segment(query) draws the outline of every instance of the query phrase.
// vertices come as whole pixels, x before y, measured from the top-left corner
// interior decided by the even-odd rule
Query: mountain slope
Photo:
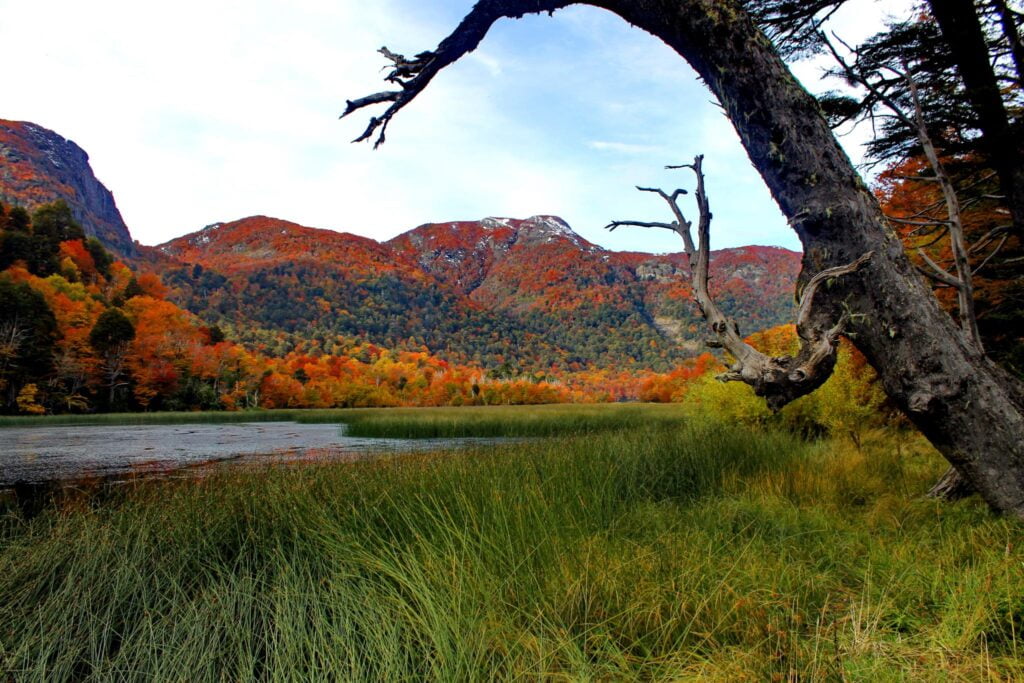
[[[0,120],[0,202],[32,207],[58,199],[66,201],[85,229],[140,270],[160,275],[173,301],[228,331],[230,337],[279,355],[299,346],[329,351],[362,339],[387,348],[426,349],[454,361],[478,363],[500,375],[600,368],[667,370],[703,349],[704,324],[690,297],[685,256],[609,251],[580,237],[559,217],[502,218],[425,224],[385,242],[260,216],[210,226],[155,248],[135,246],[109,192],[92,174],[86,153],[70,141],[36,124]],[[724,310],[736,318],[743,332],[754,332],[792,319],[792,293],[799,268],[799,254],[771,247],[746,247],[712,253],[711,287]]]
[[[70,207],[73,215],[88,235],[97,237],[104,245],[121,256],[133,256],[136,252],[135,246],[111,193],[95,176],[88,162],[88,156],[78,145],[35,123],[0,120],[0,202],[31,208],[58,200],[64,200]]]
[[[558,217],[536,216],[526,219],[497,218],[422,225],[385,243],[260,216],[211,226],[159,246],[158,251],[181,264],[163,271],[175,300],[214,324],[237,323],[260,329],[259,341],[288,347],[293,341],[273,332],[313,339],[328,347],[337,336],[360,337],[384,346],[425,347],[455,360],[478,362],[516,372],[608,367],[668,369],[700,349],[703,327],[686,283],[685,258],[679,254],[660,255],[608,251],[583,239]],[[792,290],[799,267],[799,254],[772,247],[747,247],[713,253],[711,269],[713,287],[724,308],[737,317],[742,329],[750,332],[787,321],[792,316]]]
[[[200,263],[225,273],[241,273],[284,262],[299,263],[318,262],[344,265],[349,272],[366,276],[399,270],[412,276],[423,276],[414,263],[396,259],[394,250],[372,239],[351,234],[303,226],[284,220],[262,216],[253,216],[227,223],[214,223],[197,232],[174,240],[158,247],[160,251],[182,262]]]

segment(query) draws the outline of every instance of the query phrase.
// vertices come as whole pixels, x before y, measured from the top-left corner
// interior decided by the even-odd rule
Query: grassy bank
[[[558,404],[531,406],[372,409],[347,411],[341,420],[347,424],[346,434],[363,437],[420,438],[495,437],[540,437],[594,433],[629,429],[646,430],[678,426],[684,418],[683,408],[677,404]]]
[[[677,424],[684,416],[679,404],[626,404],[554,404],[530,406],[502,406],[415,408],[331,409],[314,410],[298,409],[234,411],[126,413],[38,416],[0,416],[0,427],[95,426],[141,425],[294,421],[302,423],[345,423],[349,435],[364,437],[423,438],[551,436],[631,429],[653,428]]]
[[[782,433],[755,433],[712,422],[692,422],[517,444],[460,455],[416,455],[352,465],[224,473],[196,482],[143,483],[101,501],[83,495],[28,521],[9,509],[0,524],[0,668],[18,680],[458,680],[501,679],[610,680],[704,678],[716,680],[977,680],[1024,676],[1024,555],[1019,524],[993,517],[975,501],[949,507],[919,498],[944,465],[919,442],[869,435],[860,451],[843,442],[806,443]]]

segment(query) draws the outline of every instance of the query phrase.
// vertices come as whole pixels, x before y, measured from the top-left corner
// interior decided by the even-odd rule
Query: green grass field
[[[569,435],[450,454],[410,455],[370,462],[223,472],[196,481],[144,482],[100,495],[69,495],[29,520],[11,505],[0,518],[0,669],[13,680],[723,680],[1004,680],[1024,678],[1024,553],[1020,523],[994,517],[976,500],[948,506],[920,497],[944,468],[942,460],[915,436],[871,433],[857,450],[848,440],[807,442],[781,432],[756,432],[709,420],[680,421],[654,409],[633,406],[639,411],[615,427],[588,432],[576,422]],[[512,423],[516,410],[384,413],[364,426],[424,421],[423,431],[445,432],[447,422]],[[580,413],[561,407],[563,418],[600,420]]]

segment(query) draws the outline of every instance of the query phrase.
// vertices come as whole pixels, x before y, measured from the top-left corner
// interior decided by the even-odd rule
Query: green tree
[[[39,207],[32,215],[32,256],[29,262],[30,271],[41,276],[47,276],[59,271],[59,246],[62,241],[85,238],[85,233],[79,224],[74,220],[70,208],[62,199]]]
[[[31,225],[31,218],[28,212],[22,207],[10,207],[7,211],[6,221],[3,227],[4,230],[12,232],[28,233]]]
[[[103,354],[120,345],[130,342],[135,336],[134,326],[121,310],[114,308],[109,308],[101,314],[90,333],[89,338],[90,344],[98,353]]]
[[[56,321],[43,296],[26,284],[14,282],[9,276],[0,275],[0,388],[3,404],[8,410],[13,408],[21,388],[27,383],[39,381],[51,370],[53,350],[57,329]]]
[[[118,395],[121,389],[128,386],[128,374],[126,358],[129,345],[135,336],[135,330],[130,320],[118,308],[110,308],[100,315],[89,336],[90,343],[100,357],[104,384],[107,389],[106,408],[110,409],[118,405]]]
[[[110,253],[105,249],[100,241],[94,237],[89,237],[85,242],[85,248],[92,257],[98,271],[104,278],[109,279],[111,275],[110,268],[113,264],[114,260]]]
[[[29,233],[19,230],[5,230],[0,233],[0,270],[6,269],[20,261],[30,265],[36,254],[34,249],[32,237]]]

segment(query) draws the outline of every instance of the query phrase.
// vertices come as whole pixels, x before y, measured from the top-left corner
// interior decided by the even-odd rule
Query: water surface
[[[187,468],[228,461],[235,463],[277,463],[298,460],[358,459],[369,455],[414,450],[426,450],[495,442],[495,439],[466,438],[460,439],[389,439],[350,437],[343,434],[344,426],[336,424],[302,424],[294,422],[252,422],[254,423],[94,426],[15,427],[0,429],[0,487],[22,484],[143,475],[164,475]]]

